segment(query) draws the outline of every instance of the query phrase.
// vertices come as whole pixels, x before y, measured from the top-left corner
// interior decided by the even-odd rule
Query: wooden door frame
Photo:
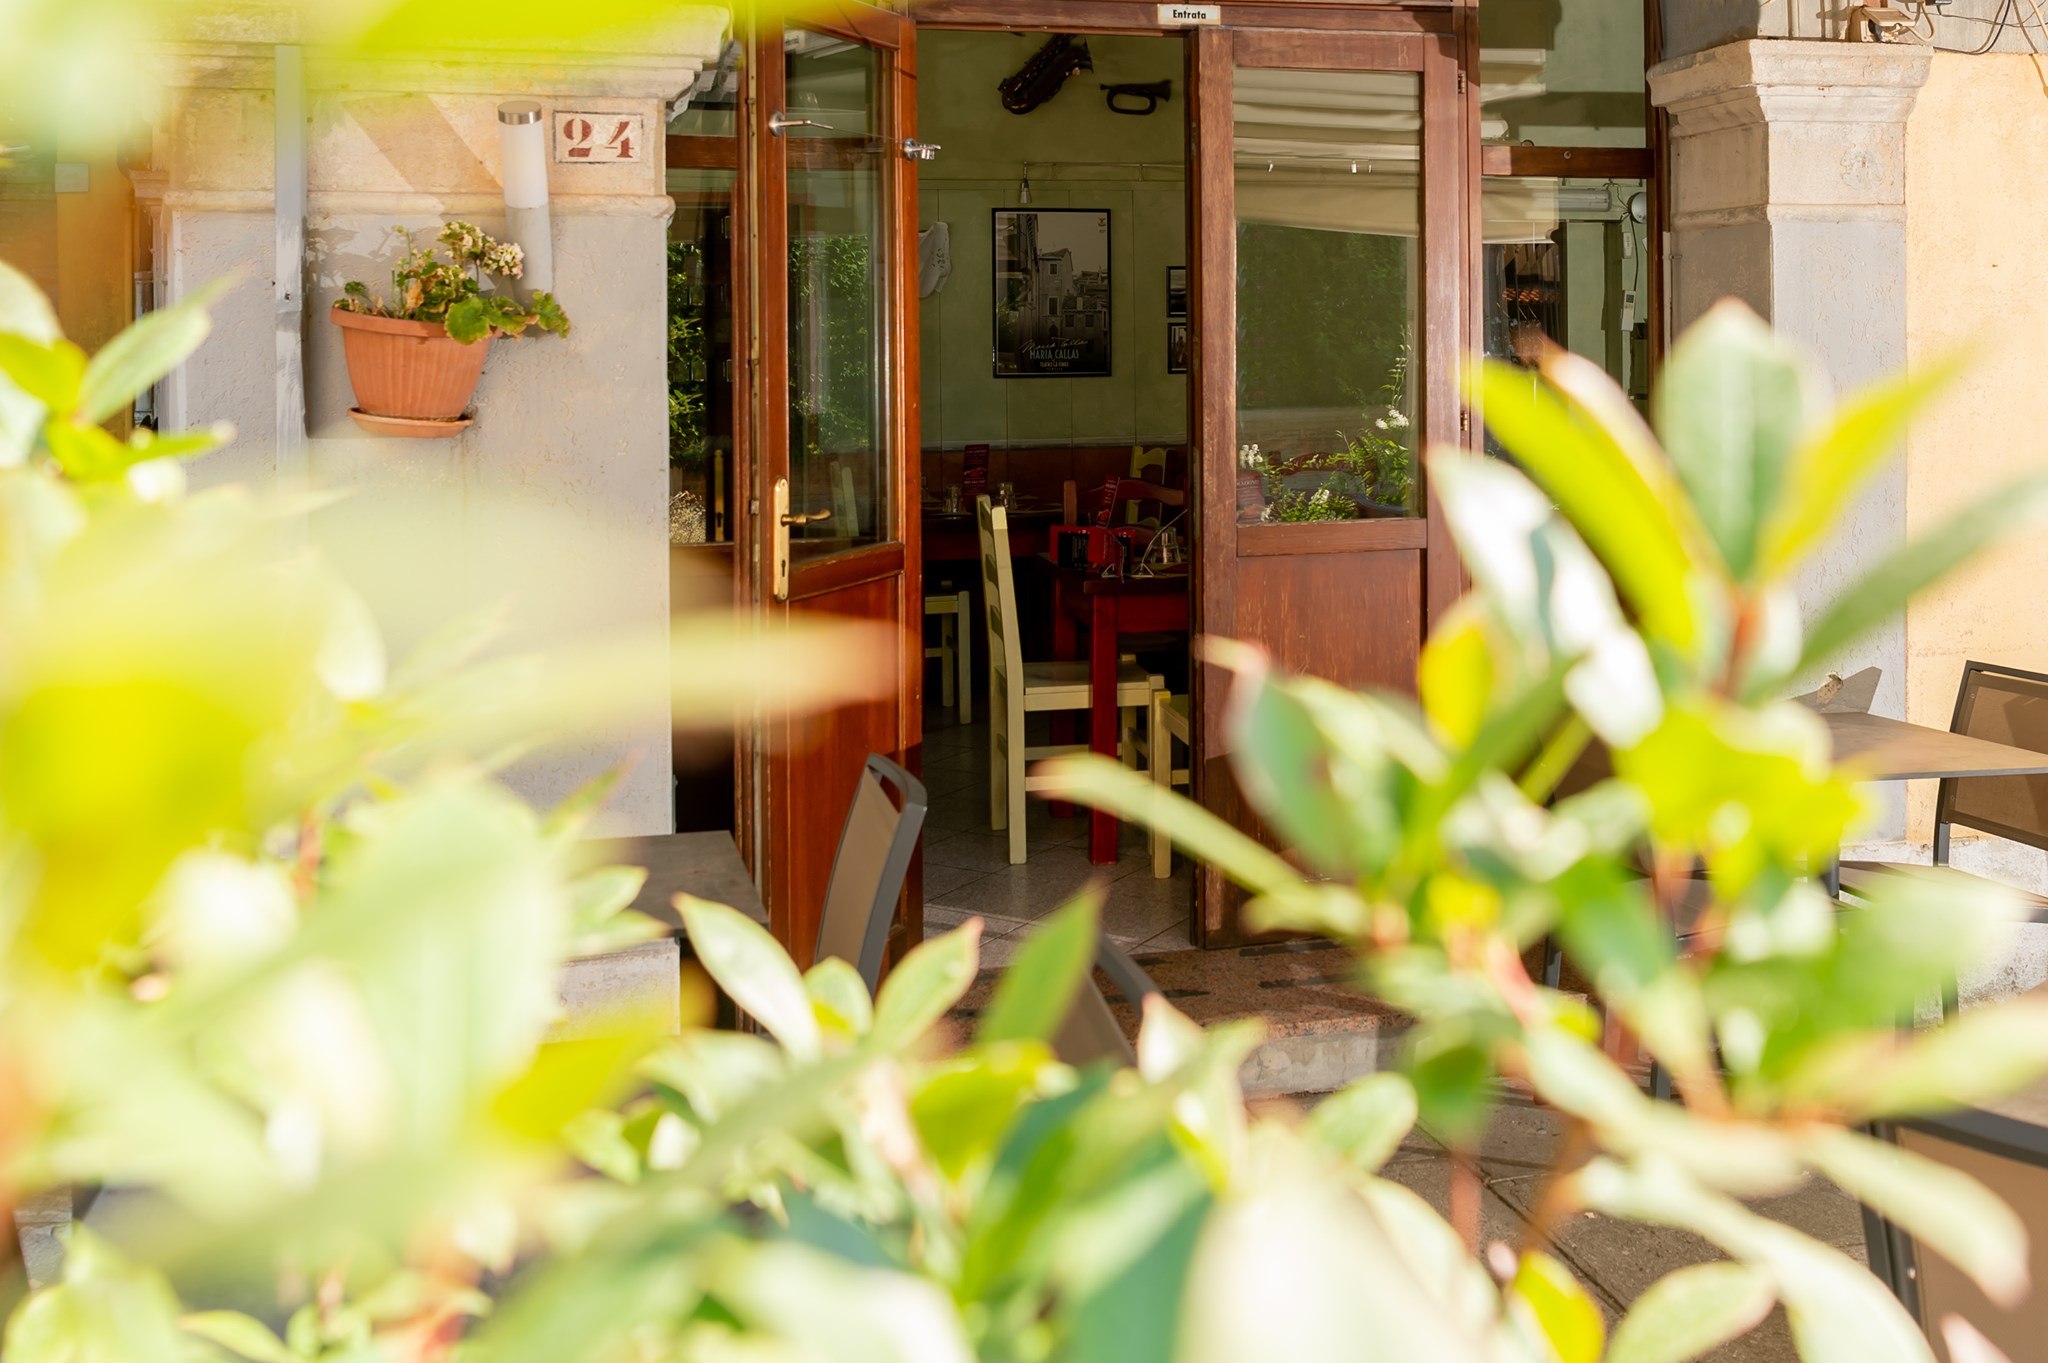
[[[888,243],[881,346],[887,470],[887,535],[878,543],[791,564],[787,600],[773,600],[771,492],[775,479],[789,476],[789,348],[763,342],[786,333],[787,299],[789,139],[769,134],[768,121],[786,97],[780,21],[765,22],[748,31],[742,101],[736,118],[738,186],[734,228],[744,249],[736,250],[735,353],[745,357],[734,405],[746,414],[746,437],[735,436],[735,485],[748,488],[749,513],[735,518],[736,596],[740,610],[761,612],[770,628],[802,601],[867,581],[896,578],[901,584],[897,618],[903,623],[895,712],[904,755],[916,770],[922,739],[922,674],[921,528],[914,495],[918,427],[915,168],[900,149],[916,128],[915,25],[901,14],[847,0],[838,0],[832,11],[809,16],[799,26],[878,50],[884,77],[879,239]],[[741,845],[771,910],[773,928],[800,960],[808,960],[809,944],[790,941],[796,830],[790,785],[770,779],[776,753],[794,751],[803,721],[788,715],[764,715],[743,730],[736,796]],[[922,877],[914,860],[889,950],[892,960],[922,933]]]
[[[1195,187],[1232,172],[1232,126],[1227,85],[1235,34],[1297,34],[1305,57],[1352,38],[1435,43],[1434,61],[1448,62],[1454,75],[1470,74],[1433,103],[1424,95],[1424,118],[1441,139],[1447,121],[1457,147],[1425,187],[1424,222],[1439,214],[1451,227],[1450,268],[1438,282],[1455,294],[1458,324],[1435,341],[1439,365],[1448,353],[1451,373],[1482,344],[1479,156],[1479,0],[1444,0],[1395,6],[1359,5],[1327,0],[1269,0],[1221,4],[1219,25],[1161,25],[1155,0],[921,0],[911,11],[920,29],[1180,37],[1185,42],[1188,103],[1187,200],[1191,338],[1189,437],[1194,520],[1200,534],[1243,546],[1235,520],[1235,254],[1220,271],[1200,254],[1201,218],[1214,211],[1234,215],[1234,197],[1200,194]],[[1336,536],[1423,551],[1425,631],[1466,591],[1468,580],[1432,495],[1425,518],[1336,529]],[[1223,688],[1207,685],[1208,667],[1192,665],[1190,795],[1212,809],[1235,796],[1224,753],[1210,751],[1210,737],[1222,733]],[[1197,945],[1218,947],[1242,939],[1232,919],[1233,889],[1217,869],[1199,862],[1191,924]],[[1206,572],[1198,550],[1192,576],[1191,637],[1228,632],[1233,613],[1232,580]],[[1335,547],[1324,527],[1258,527],[1239,552],[1304,552]],[[1436,395],[1435,430],[1443,440],[1479,447],[1479,422],[1450,383]],[[1225,79],[1220,105],[1206,82],[1218,71]],[[1306,537],[1287,544],[1288,532]]]
[[[1296,69],[1413,71],[1420,81],[1422,132],[1417,369],[1410,389],[1420,400],[1417,453],[1433,444],[1473,444],[1477,425],[1462,396],[1461,369],[1480,333],[1477,234],[1477,81],[1464,77],[1477,55],[1476,8],[1460,8],[1442,25],[1364,31],[1204,28],[1190,49],[1190,181],[1231,186],[1235,172],[1233,86],[1240,64]],[[1310,526],[1238,525],[1236,512],[1236,224],[1234,192],[1211,192],[1190,207],[1189,256],[1200,479],[1194,613],[1196,635],[1236,633],[1238,560],[1263,555],[1393,551],[1420,552],[1423,637],[1468,585],[1438,502],[1424,478],[1425,514],[1412,519],[1359,521]],[[1223,733],[1227,685],[1206,663],[1193,668],[1194,755],[1191,764],[1192,795],[1212,811],[1240,825],[1247,821],[1225,753],[1212,751],[1203,738]],[[1237,944],[1249,936],[1238,921],[1239,896],[1220,871],[1201,865],[1193,936],[1202,947]]]

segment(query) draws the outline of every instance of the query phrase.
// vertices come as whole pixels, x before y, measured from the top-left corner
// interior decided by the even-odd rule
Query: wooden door
[[[1203,29],[1191,53],[1191,182],[1202,186],[1191,208],[1195,405],[1201,476],[1195,611],[1197,632],[1258,643],[1285,669],[1351,685],[1410,689],[1425,629],[1464,589],[1453,550],[1421,470],[1420,452],[1432,441],[1463,441],[1469,420],[1459,396],[1458,367],[1470,333],[1468,94],[1460,78],[1461,31],[1454,22],[1438,33]],[[1197,799],[1246,828],[1255,825],[1229,774],[1222,722],[1229,680],[1210,664],[1196,668]],[[1206,867],[1195,922],[1203,946],[1242,941],[1238,894]]]
[[[746,360],[750,381],[752,505],[745,511],[740,552],[753,570],[745,591],[769,630],[804,612],[876,621],[896,629],[901,640],[883,698],[810,718],[764,715],[744,778],[757,870],[775,931],[801,963],[809,963],[839,835],[868,752],[890,756],[915,770],[921,735],[921,604],[916,486],[915,181],[905,142],[914,135],[914,28],[899,15],[849,3],[819,7],[804,26],[764,27],[753,44],[744,130],[749,187],[744,206],[751,256]],[[891,951],[921,935],[921,888],[914,864]]]

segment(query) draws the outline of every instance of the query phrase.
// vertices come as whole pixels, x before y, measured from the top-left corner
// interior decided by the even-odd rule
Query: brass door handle
[[[779,516],[779,524],[786,526],[798,526],[825,522],[832,518],[832,512],[827,510],[801,514],[783,514]]]

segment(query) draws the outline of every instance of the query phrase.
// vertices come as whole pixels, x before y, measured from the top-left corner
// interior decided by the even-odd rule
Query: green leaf
[[[62,335],[57,318],[50,301],[27,275],[4,260],[0,260],[0,334],[17,336],[32,342],[46,344]]]
[[[79,415],[89,423],[103,422],[129,406],[137,395],[161,379],[198,348],[211,330],[207,307],[225,291],[227,280],[216,280],[188,295],[174,306],[147,313],[103,346],[86,367],[78,396]]]
[[[25,394],[47,408],[54,419],[69,420],[78,407],[80,387],[86,373],[88,360],[80,348],[61,337],[46,343],[35,342],[18,335],[0,333],[0,372]]]
[[[1287,1150],[1275,1133],[1266,1131],[1260,1158],[1251,1162],[1260,1175],[1221,1201],[1202,1232],[1184,1296],[1181,1363],[1245,1363],[1249,1360],[1292,1360],[1309,1363],[1368,1358],[1435,1363],[1471,1363],[1498,1356],[1482,1342],[1485,1327],[1437,1298],[1408,1249],[1359,1197],[1330,1187],[1296,1151]]]
[[[1284,898],[1302,883],[1300,874],[1283,859],[1199,805],[1159,787],[1146,776],[1106,757],[1089,756],[1051,758],[1033,767],[1034,779],[1044,783],[1048,798],[1072,799],[1167,834],[1179,849],[1218,867],[1241,885],[1258,893]]]
[[[561,1135],[570,1152],[587,1166],[622,1184],[631,1185],[639,1182],[642,1174],[642,1156],[625,1134],[625,1118],[616,1111],[591,1110],[579,1114],[564,1125]]]
[[[885,979],[877,996],[871,1040],[885,1050],[895,1050],[917,1039],[950,1010],[974,982],[979,961],[980,920],[971,920],[957,929],[936,938],[928,938],[910,951]]]
[[[856,1037],[866,1034],[873,1022],[873,1001],[864,980],[855,966],[837,957],[826,957],[813,965],[804,975],[804,984],[822,1022],[845,1036]]]
[[[234,1311],[217,1310],[189,1314],[180,1319],[180,1324],[186,1331],[256,1363],[297,1363],[296,1357],[269,1327],[253,1317]]]
[[[49,301],[26,275],[0,260],[0,333],[25,344],[46,345],[59,339],[61,332]],[[14,467],[24,462],[32,451],[46,412],[43,403],[8,383],[0,382],[0,467]]]
[[[2048,510],[2048,474],[2019,480],[1991,492],[1956,513],[1933,530],[1893,550],[1880,563],[1839,594],[1811,625],[1795,672],[1816,669],[1851,644],[1898,613],[1916,593],[1938,581],[2007,532],[2039,521]]]
[[[1687,1363],[1754,1329],[1768,1314],[1777,1297],[1770,1275],[1747,1264],[1719,1261],[1685,1268],[1666,1275],[1643,1292],[1614,1331],[1606,1363]]]
[[[1916,1034],[1902,1045],[1890,1034],[1855,1036],[1808,1061],[1786,1078],[1786,1090],[1802,1097],[1817,1096],[1858,1119],[1917,1115],[1977,1105],[2022,1089],[2048,1071],[2048,1000],[2024,996],[1967,1010],[1938,1029]]]
[[[1758,561],[1762,575],[1771,579],[1788,572],[1829,533],[1872,472],[1904,442],[1909,422],[1954,380],[1961,366],[1957,358],[1921,368],[1905,378],[1882,381],[1855,394],[1839,408],[1831,423],[1808,437],[1792,454],[1782,497],[1765,524]]]
[[[43,434],[53,459],[66,476],[77,482],[103,481],[123,476],[129,467],[149,456],[96,425],[52,420],[45,424]]]
[[[977,1041],[984,1045],[1019,1040],[1048,1041],[1057,1034],[1093,964],[1100,935],[1099,916],[1100,892],[1089,891],[1035,925],[998,980],[976,1031]]]
[[[235,430],[231,424],[222,422],[205,428],[162,434],[139,428],[130,435],[129,444],[137,462],[158,459],[190,459],[217,449],[234,438]]]
[[[1561,1363],[1598,1363],[1605,1336],[1604,1319],[1599,1308],[1568,1268],[1547,1254],[1528,1251],[1521,1258],[1517,1272],[1509,1287],[1510,1294],[1526,1308]]]
[[[999,1139],[1012,1123],[1022,1103],[1033,1094],[1051,1054],[1041,1041],[1025,1041],[982,1045],[937,1067],[911,1097],[911,1115],[927,1152],[949,1179],[958,1181],[970,1172],[986,1168],[996,1157]]]
[[[1418,1100],[1412,1083],[1399,1072],[1382,1072],[1366,1076],[1318,1103],[1303,1126],[1308,1138],[1337,1154],[1357,1169],[1370,1173],[1378,1171],[1413,1127],[1419,1115]]]
[[[1998,1305],[2011,1310],[2028,1290],[2027,1233],[2016,1214],[1999,1198],[1968,1174],[1905,1150],[1843,1129],[1821,1130],[1804,1142],[1803,1153],[1816,1169],[1960,1268]]]
[[[183,1363],[191,1346],[178,1327],[178,1303],[166,1280],[158,1272],[128,1263],[89,1230],[75,1226],[66,1247],[64,1282],[32,1294],[8,1322],[3,1345],[8,1363]]]
[[[1544,376],[1571,384],[1572,406],[1554,388],[1535,385],[1526,370],[1490,361],[1479,370],[1478,392],[1487,426],[1583,536],[1650,632],[1689,652],[1701,638],[1689,585],[1693,569],[1683,495],[1667,463],[1636,418],[1619,414],[1599,387],[1612,379],[1582,374],[1562,356]]]
[[[1656,430],[1708,533],[1720,548],[1723,560],[1737,580],[1748,581],[1756,572],[1760,532],[1778,502],[1794,450],[1816,415],[1818,386],[1804,360],[1741,302],[1730,298],[1715,305],[1680,337],[1667,360],[1652,402]]]
[[[859,1266],[795,1241],[778,1241],[723,1257],[715,1264],[717,1295],[745,1322],[788,1343],[794,1357],[859,1359],[875,1363],[973,1363],[973,1354],[955,1304],[938,1284],[904,1272]]]
[[[820,1051],[820,1032],[803,979],[786,952],[768,932],[734,909],[682,895],[676,901],[692,952],[703,967],[741,1010],[753,1017],[795,1057],[801,1060],[814,1058]]]
[[[544,331],[567,337],[571,329],[570,319],[550,292],[543,291],[533,294],[530,305],[535,319],[534,324]]]
[[[1689,1230],[1721,1248],[1727,1254],[1769,1272],[1783,1301],[1801,1363],[1932,1363],[1933,1356],[1920,1329],[1898,1301],[1865,1266],[1799,1232],[1755,1214],[1729,1198],[1704,1191],[1681,1170],[1653,1157],[1628,1168],[1604,1158],[1592,1161],[1572,1181],[1586,1207],[1635,1220]]]
[[[488,306],[480,295],[468,295],[449,305],[444,323],[447,334],[460,343],[468,345],[483,341],[491,334],[493,320]]]
[[[1487,1048],[1466,1040],[1438,1045],[1433,1029],[1418,1028],[1414,1041],[1418,1052],[1407,1069],[1416,1093],[1421,1123],[1433,1134],[1455,1148],[1466,1148],[1483,1133],[1491,1118],[1496,1101],[1493,1065]]]

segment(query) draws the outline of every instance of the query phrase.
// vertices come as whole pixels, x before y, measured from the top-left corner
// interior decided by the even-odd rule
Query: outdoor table
[[[1879,781],[2048,774],[2048,754],[1872,714],[1823,712],[1821,716],[1830,730],[1837,764],[1855,762],[1866,770],[1869,779]]]
[[[678,892],[733,907],[765,928],[769,925],[768,915],[749,871],[728,831],[713,831],[587,840],[597,865],[633,865],[648,869],[648,879],[629,908],[658,920],[681,934],[683,925],[671,902]]]
[[[1118,755],[1118,710],[1116,699],[1121,635],[1189,631],[1189,576],[1185,565],[1157,568],[1151,576],[1114,578],[1060,565],[1047,553],[1028,560],[1053,581],[1054,657],[1060,661],[1080,659],[1079,632],[1087,630],[1090,686],[1089,745],[1094,752],[1114,758]],[[1100,809],[1091,812],[1089,853],[1092,864],[1107,865],[1117,861],[1118,820]],[[1055,714],[1056,725],[1067,721]]]
[[[1864,712],[1821,712],[1830,733],[1836,764],[1858,766],[1867,780],[1884,781],[2048,774],[2048,754]],[[1840,893],[1838,869],[1831,864],[1820,878],[1831,897]]]

